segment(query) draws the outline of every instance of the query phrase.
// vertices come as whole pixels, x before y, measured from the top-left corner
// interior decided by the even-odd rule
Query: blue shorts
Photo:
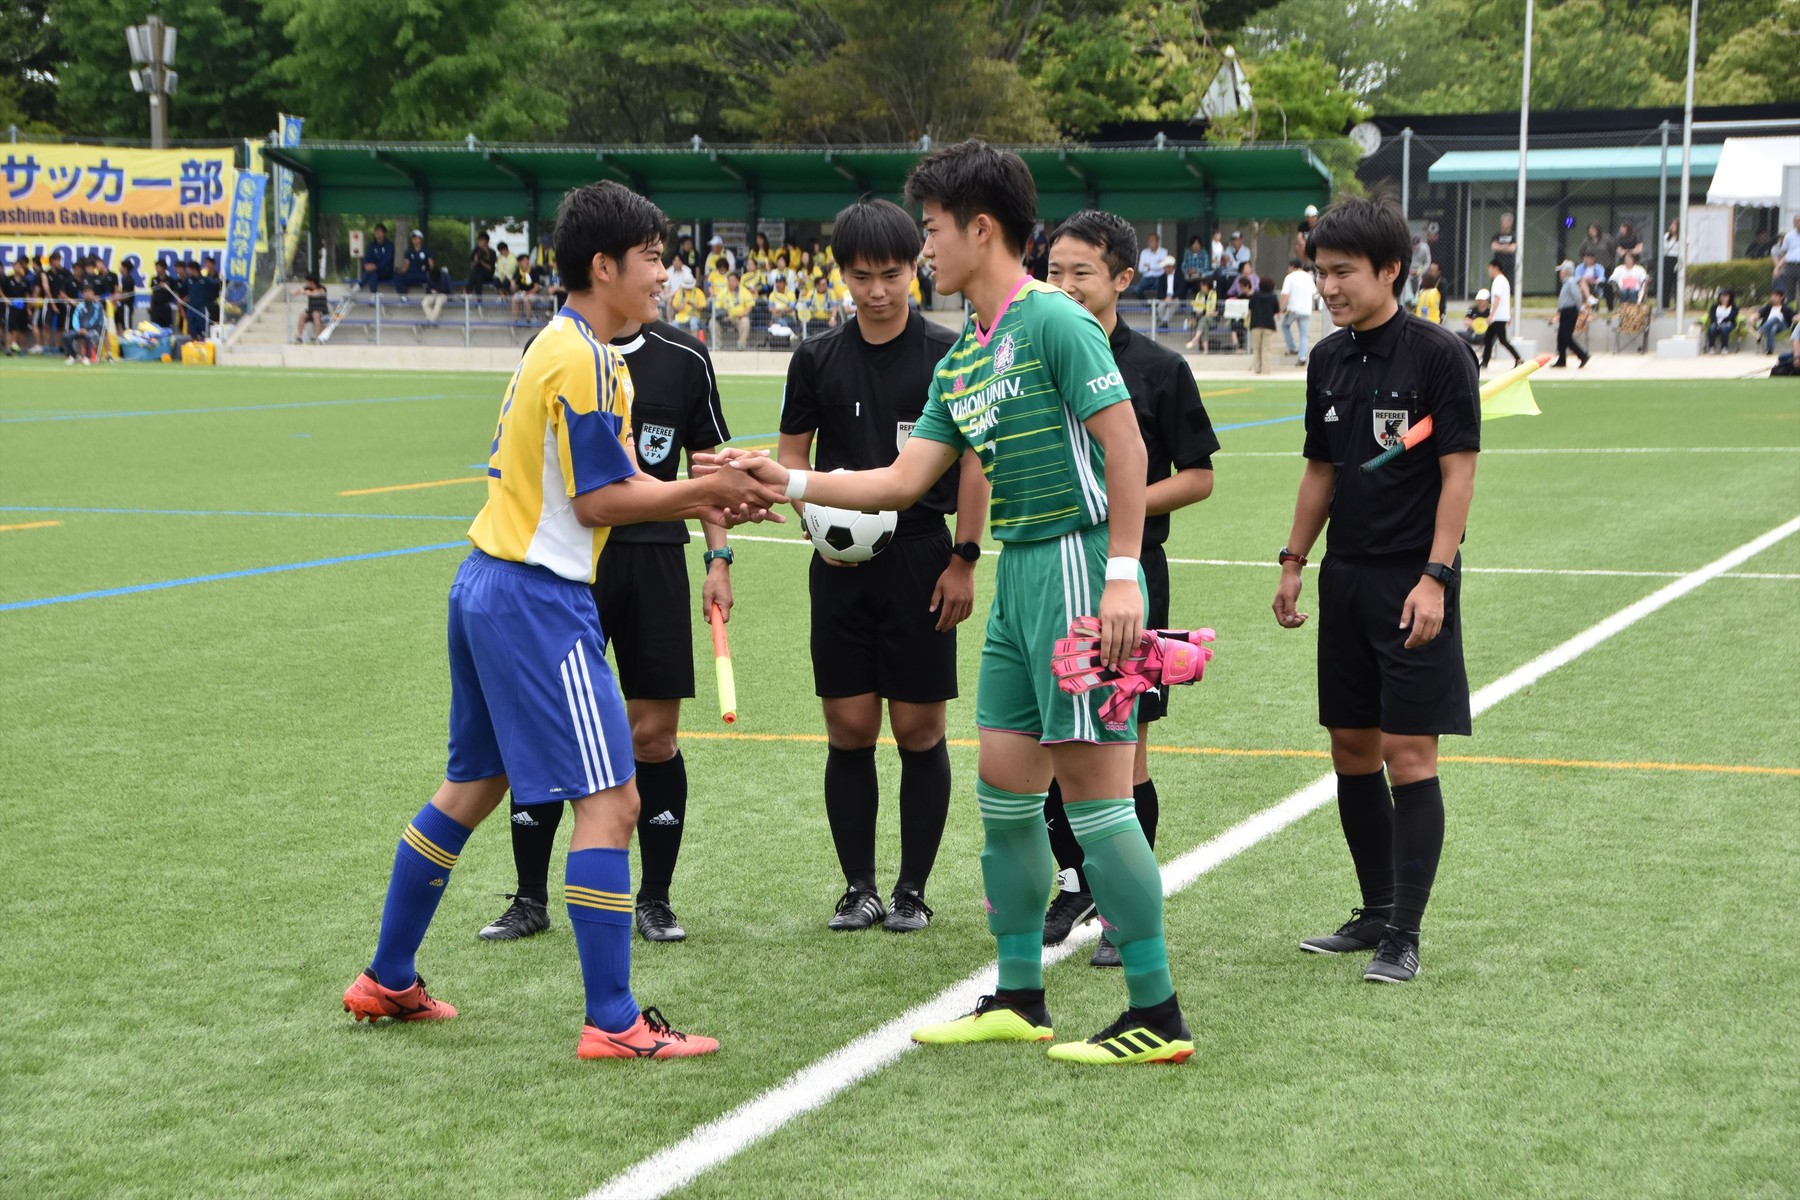
[[[506,774],[515,802],[526,805],[577,799],[627,782],[634,772],[631,735],[624,705],[604,655],[605,643],[589,584],[565,580],[545,568],[497,559],[475,549],[459,568],[449,593],[448,630],[451,694],[446,780],[459,783]]]

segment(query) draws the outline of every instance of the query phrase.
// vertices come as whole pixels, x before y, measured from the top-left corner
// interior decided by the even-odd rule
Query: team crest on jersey
[[[667,458],[674,444],[675,432],[672,427],[649,424],[643,424],[638,439],[638,454],[647,464],[654,465],[659,464]]]
[[[1377,442],[1384,448],[1389,448],[1400,443],[1409,429],[1409,411],[1405,409],[1390,409],[1374,408],[1372,412],[1373,433]]]
[[[1016,359],[1016,348],[1013,336],[1009,332],[996,347],[993,358],[993,369],[996,374],[1002,373],[1010,369]]]

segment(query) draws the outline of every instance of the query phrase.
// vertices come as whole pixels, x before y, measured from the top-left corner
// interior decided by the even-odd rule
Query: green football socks
[[[1147,1008],[1165,1002],[1174,993],[1164,939],[1162,881],[1158,864],[1135,814],[1133,800],[1128,798],[1075,803],[1064,801],[1067,819],[1085,855],[1084,870],[1098,909],[1120,955],[1132,1008]]]
[[[1042,940],[1046,901],[1056,869],[1043,814],[1045,794],[1016,794],[979,780],[976,789],[985,835],[981,861],[990,929],[998,941],[999,989],[1003,991],[1042,990]]]

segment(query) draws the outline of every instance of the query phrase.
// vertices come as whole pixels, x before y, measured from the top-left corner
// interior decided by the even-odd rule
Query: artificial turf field
[[[957,794],[930,896],[937,920],[919,935],[826,932],[840,887],[820,796],[822,725],[809,683],[804,548],[738,538],[733,636],[742,718],[724,729],[707,669],[683,722],[693,801],[673,898],[690,940],[634,950],[639,1000],[725,1042],[716,1059],[672,1064],[577,1063],[581,990],[566,919],[525,943],[478,942],[513,879],[503,823],[473,836],[419,957],[434,990],[462,1010],[445,1025],[355,1026],[337,998],[371,953],[396,835],[441,779],[447,685],[442,612],[505,381],[498,376],[2,365],[0,369],[0,754],[8,779],[0,869],[10,891],[0,975],[0,1197],[579,1196],[990,962],[980,897],[971,695],[984,596],[963,635],[964,696],[949,711]],[[678,1196],[1788,1196],[1800,1194],[1800,942],[1793,933],[1800,874],[1800,535],[1661,608],[1491,708],[1444,766],[1449,836],[1413,985],[1365,985],[1359,961],[1301,955],[1296,940],[1335,927],[1357,897],[1330,803],[1200,875],[1166,909],[1173,968],[1200,1052],[1181,1069],[1081,1070],[1016,1044],[909,1053],[699,1177]],[[1540,382],[1543,417],[1489,423],[1464,557],[1470,683],[1479,688],[1800,513],[1800,395],[1784,382],[1592,384]],[[1165,863],[1310,784],[1329,768],[1313,712],[1313,630],[1281,631],[1268,612],[1299,469],[1298,384],[1204,385],[1223,442],[1214,497],[1174,522],[1172,571],[1175,622],[1216,626],[1218,659],[1153,732]],[[1085,948],[1047,974],[1059,1036],[1086,1036],[1123,1007],[1122,979],[1088,968]],[[781,381],[726,378],[726,413],[743,446],[772,443]],[[893,750],[883,749],[882,871],[896,863]],[[737,532],[791,541],[793,526]]]

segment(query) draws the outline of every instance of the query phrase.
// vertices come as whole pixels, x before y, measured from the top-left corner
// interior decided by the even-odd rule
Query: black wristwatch
[[[979,543],[971,541],[952,544],[951,553],[955,557],[971,563],[977,562],[981,555],[981,549]]]
[[[703,556],[703,564],[709,568],[715,560],[724,562],[728,567],[734,563],[734,555],[732,550],[728,545],[717,548],[707,550]]]
[[[1454,568],[1446,564],[1431,562],[1426,564],[1422,571],[1422,575],[1430,577],[1447,587],[1455,580],[1456,572]]]

